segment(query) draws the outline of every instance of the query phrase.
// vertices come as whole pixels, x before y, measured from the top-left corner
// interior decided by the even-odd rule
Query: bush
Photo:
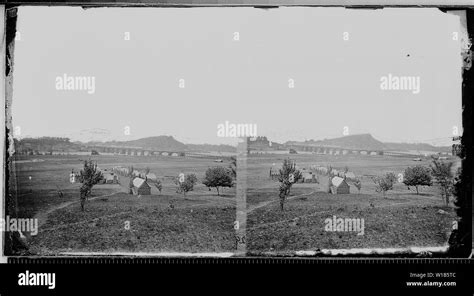
[[[393,189],[393,186],[397,180],[397,179],[394,173],[390,172],[382,176],[376,177],[373,180],[376,185],[376,192],[382,192],[382,193],[384,197],[386,192]]]
[[[192,191],[193,191],[194,187],[194,186],[197,182],[197,178],[194,174],[190,173],[192,174],[185,175],[181,181],[179,176],[175,179],[175,183],[178,187],[177,189],[177,193],[181,193],[185,196],[187,192]]]
[[[360,192],[362,185],[360,180],[358,179],[356,179],[353,183],[356,188],[358,189],[358,193],[360,193]]]
[[[162,189],[162,185],[161,181],[157,179],[156,182],[153,183],[155,187],[159,190],[160,194],[161,194]]]
[[[430,168],[418,165],[418,166],[406,168],[404,174],[403,179],[403,183],[409,187],[410,186],[414,186],[416,189],[416,193],[419,194],[419,190],[418,187],[421,186],[430,186],[432,185],[432,181],[431,170]]]

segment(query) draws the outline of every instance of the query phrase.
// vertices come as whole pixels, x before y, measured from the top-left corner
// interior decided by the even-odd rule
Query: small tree
[[[128,177],[133,177],[134,166],[133,168],[133,166],[129,166],[128,169]]]
[[[203,183],[206,186],[210,188],[215,187],[219,196],[220,195],[219,188],[220,187],[229,187],[229,188],[233,186],[233,181],[232,174],[230,170],[223,167],[217,166],[219,167],[208,168],[205,174],[205,177]]]
[[[161,181],[157,179],[156,182],[153,183],[155,187],[159,190],[160,194],[161,194],[162,189],[162,185]]]
[[[236,178],[237,172],[237,160],[235,156],[232,156],[231,158],[231,162],[229,166],[230,172],[231,172],[231,176],[234,178]]]
[[[84,211],[85,202],[91,194],[92,187],[96,184],[100,182],[103,178],[102,172],[98,169],[96,163],[89,159],[89,160],[84,161],[84,166],[80,173],[79,180],[82,185],[80,188],[80,192],[81,210]]]
[[[382,176],[376,177],[373,180],[376,185],[376,192],[382,192],[383,196],[385,197],[385,193],[388,191],[393,189],[393,186],[397,179],[394,173],[390,172]]]
[[[330,165],[328,165],[327,168],[327,175],[331,177],[334,175],[333,172],[333,167]]]
[[[431,170],[430,168],[418,165],[418,166],[406,168],[404,174],[403,179],[403,183],[409,187],[410,186],[415,186],[417,195],[419,194],[419,190],[418,187],[421,186],[430,186],[432,185],[432,181]]]
[[[356,179],[353,183],[356,188],[358,189],[358,193],[360,194],[360,192],[362,185],[360,180],[358,179]]]
[[[299,181],[302,177],[301,173],[296,167],[296,163],[289,159],[284,159],[282,167],[279,171],[279,175],[278,180],[280,183],[279,189],[280,207],[283,212],[284,209],[284,204],[288,195],[293,184]]]
[[[181,193],[185,196],[187,192],[192,191],[193,191],[194,187],[194,186],[197,182],[197,177],[193,174],[189,174],[182,177],[175,178],[175,183],[178,187],[177,188],[177,193]]]
[[[133,183],[134,177],[132,176],[128,177],[130,178],[129,183],[129,194],[133,194],[133,189],[134,185]]]
[[[437,182],[440,187],[441,193],[441,197],[445,200],[445,204],[448,205],[449,203],[449,198],[452,192],[453,184],[453,180],[454,178],[452,170],[453,162],[445,162],[435,159],[433,159],[431,167],[431,171],[433,176]]]

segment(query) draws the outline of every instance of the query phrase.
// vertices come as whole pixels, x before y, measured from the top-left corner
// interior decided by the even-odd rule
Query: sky
[[[291,7],[266,10],[253,8],[115,8],[84,9],[71,7],[19,7],[17,28],[19,34],[15,46],[15,56],[12,115],[14,127],[19,127],[17,137],[64,136],[76,140],[131,140],[149,136],[170,135],[185,143],[234,144],[236,139],[217,137],[218,125],[227,122],[237,124],[255,124],[259,135],[279,142],[340,137],[348,134],[371,133],[376,139],[387,142],[423,142],[449,145],[455,126],[462,134],[461,113],[461,66],[460,43],[452,33],[460,31],[459,17],[431,9],[408,9],[350,10],[338,8]],[[381,79],[390,75],[394,77],[419,77],[419,93],[410,90],[380,89]],[[68,76],[95,78],[95,91],[58,89],[57,78]]]

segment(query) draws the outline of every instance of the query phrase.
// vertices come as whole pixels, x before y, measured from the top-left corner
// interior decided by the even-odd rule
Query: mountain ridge
[[[363,134],[358,134],[329,139],[300,141],[289,141],[285,142],[285,145],[298,145],[321,146],[337,148],[342,148],[358,150],[369,150],[392,151],[399,151],[421,150],[441,152],[448,152],[452,148],[449,146],[436,146],[426,143],[406,143],[384,142],[378,140],[368,133]]]

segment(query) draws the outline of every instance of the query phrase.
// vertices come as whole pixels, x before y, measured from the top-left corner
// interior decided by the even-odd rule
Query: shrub
[[[356,179],[353,183],[356,188],[358,189],[358,193],[360,193],[360,192],[362,185],[360,180],[358,179]]]
[[[177,188],[177,193],[181,193],[185,196],[187,192],[192,191],[193,191],[194,187],[194,186],[197,182],[197,178],[194,174],[190,173],[192,174],[183,175],[182,180],[180,176],[175,179],[175,183],[178,187]]]
[[[382,176],[376,177],[373,180],[376,185],[376,192],[382,192],[382,193],[384,197],[386,192],[393,189],[393,186],[397,180],[397,179],[394,173],[390,172]]]

